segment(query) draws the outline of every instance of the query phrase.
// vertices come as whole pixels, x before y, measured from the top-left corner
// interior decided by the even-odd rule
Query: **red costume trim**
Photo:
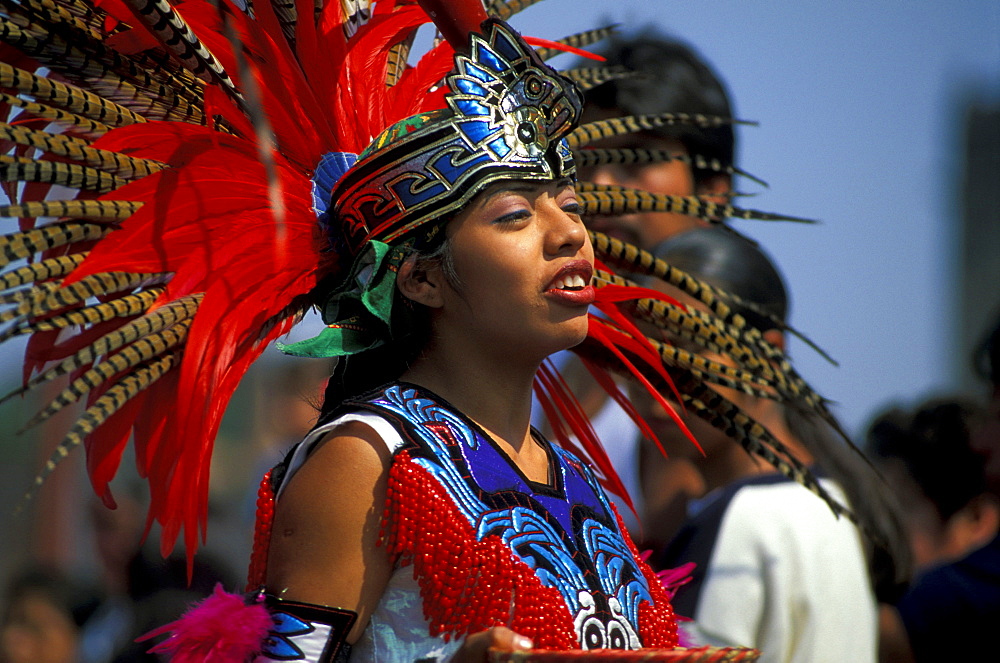
[[[580,647],[571,616],[558,590],[543,585],[530,567],[515,556],[499,537],[488,536],[477,542],[474,530],[438,481],[402,451],[394,460],[389,474],[387,503],[383,518],[382,540],[397,567],[413,565],[431,635],[443,635],[446,641],[497,626],[505,626],[532,639],[536,649],[576,649]],[[673,647],[677,643],[676,624],[667,596],[651,569],[644,562],[639,563],[659,606],[643,603],[640,607],[640,635],[644,646]],[[635,547],[625,534],[629,547],[638,560]]]
[[[676,617],[667,592],[657,575],[640,555],[613,503],[610,503],[623,538],[636,561],[645,578],[654,601],[652,605],[647,602],[642,602],[639,607],[639,635],[644,648],[673,648],[678,646],[679,642]]]
[[[257,591],[265,586],[268,556],[275,505],[275,496],[271,480],[273,470],[269,470],[264,476],[260,484],[256,505],[256,513],[254,537],[247,583],[245,591],[250,592]]]

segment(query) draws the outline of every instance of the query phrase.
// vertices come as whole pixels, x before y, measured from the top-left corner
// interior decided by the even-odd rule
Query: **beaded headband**
[[[411,250],[430,247],[452,214],[493,183],[506,180],[550,181],[575,176],[575,165],[564,137],[576,126],[582,109],[582,98],[574,83],[552,70],[514,30],[497,18],[483,22],[483,35],[471,35],[469,54],[455,54],[455,71],[447,77],[446,108],[405,119],[383,131],[346,171],[333,188],[327,226],[333,245],[355,259],[347,280],[333,292],[321,311],[328,326],[315,338],[279,347],[288,354],[325,357],[349,355],[383,344],[389,337],[396,268]]]

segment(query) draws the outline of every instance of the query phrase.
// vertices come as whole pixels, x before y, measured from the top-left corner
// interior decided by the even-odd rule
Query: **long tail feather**
[[[73,381],[42,410],[29,420],[21,430],[27,430],[43,422],[67,406],[77,401],[92,390],[100,387],[117,375],[155,357],[161,356],[167,351],[183,342],[190,328],[190,321],[183,321],[164,330],[138,340],[124,348],[104,361],[96,364]]]
[[[222,90],[242,107],[245,102],[229,75],[216,58],[202,43],[179,13],[165,0],[123,0],[136,14],[165,47],[182,62],[191,73],[206,82],[218,84]]]
[[[65,276],[82,262],[87,253],[79,253],[69,256],[60,256],[48,259],[22,267],[0,275],[0,290],[7,290],[38,281],[42,281]]]
[[[58,108],[75,115],[109,126],[125,126],[129,124],[146,122],[145,118],[131,110],[90,92],[14,67],[7,63],[0,63],[0,88],[15,90],[19,93],[29,95],[39,102],[54,108]]]
[[[617,28],[616,24],[606,27],[580,32],[558,40],[557,43],[577,49],[583,49],[607,38],[613,35]],[[562,50],[551,48],[536,48],[536,51],[541,59],[547,60],[563,52]],[[562,71],[564,75],[568,73],[567,71]]]
[[[67,435],[58,445],[50,458],[36,477],[32,486],[24,497],[23,502],[30,500],[61,461],[66,458],[73,449],[83,444],[84,439],[130,400],[161,378],[177,362],[178,354],[169,354],[152,362],[147,366],[139,368],[124,378],[110,389],[85,411],[72,427]]]
[[[24,128],[0,123],[0,139],[36,148],[51,155],[72,159],[88,166],[125,178],[136,178],[145,176],[163,169],[166,164],[148,159],[138,159],[107,150],[91,148],[87,141],[69,136]]]
[[[729,118],[699,114],[677,113],[666,113],[662,114],[629,116],[594,121],[582,124],[566,137],[570,148],[575,150],[590,143],[620,135],[657,129],[661,127],[681,124],[705,128],[719,127],[729,124],[753,124],[753,123]]]
[[[596,67],[576,68],[564,70],[561,73],[575,82],[584,91],[594,88],[608,81],[632,77],[636,75],[626,68],[619,66],[611,66],[609,67]]]
[[[19,218],[54,217],[68,219],[85,219],[99,221],[120,221],[129,217],[143,206],[141,202],[114,200],[58,200],[56,201],[39,201],[10,205],[0,205],[0,217]],[[95,239],[111,231],[110,227],[94,225],[94,229],[102,229],[102,234],[89,239]],[[0,246],[4,242],[0,238]]]
[[[196,295],[179,299],[122,326],[98,338],[51,368],[31,378],[20,388],[4,396],[0,401],[2,403],[39,385],[76,370],[93,362],[97,357],[109,354],[129,344],[174,325],[192,319],[203,296]],[[147,298],[140,293],[134,296],[143,300]],[[161,291],[154,289],[153,294]]]
[[[507,20],[512,16],[535,4],[542,0],[493,0],[487,5],[487,10],[489,14],[503,20]]]
[[[731,310],[726,301],[742,306],[769,320],[776,329],[782,329],[798,337],[823,357],[835,365],[835,361],[803,334],[754,304],[731,294],[725,293],[655,257],[652,253],[642,250],[635,246],[598,232],[591,232],[590,236],[597,255],[603,260],[612,264],[616,264],[630,272],[652,276],[660,279],[699,299],[723,320],[742,329],[747,327],[745,320],[733,318]]]
[[[95,224],[65,222],[48,225],[24,232],[17,232],[0,237],[0,268],[11,262],[69,244],[99,239],[110,233],[111,227]]]
[[[574,159],[578,168],[591,168],[606,165],[615,165],[632,166],[675,161],[680,161],[698,169],[746,177],[763,186],[767,186],[766,182],[743,170],[723,163],[717,159],[707,159],[703,157],[677,153],[666,150],[659,150],[635,148],[608,149],[604,148],[588,148],[574,151]]]
[[[117,298],[107,302],[72,310],[66,313],[54,315],[36,322],[26,322],[21,325],[16,325],[0,334],[0,343],[16,335],[63,329],[73,326],[93,325],[117,318],[126,318],[144,314],[165,288],[149,288],[132,295]]]
[[[577,193],[585,215],[618,215],[648,212],[672,212],[697,217],[707,221],[719,223],[723,218],[735,218],[774,221],[788,221],[802,223],[816,223],[815,220],[786,215],[741,208],[728,204],[716,203],[697,196],[681,196],[651,193],[643,190],[613,185],[601,185],[581,182],[577,184]]]

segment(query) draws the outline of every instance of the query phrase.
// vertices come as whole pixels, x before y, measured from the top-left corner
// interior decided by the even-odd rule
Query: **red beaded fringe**
[[[250,592],[258,590],[265,585],[269,546],[274,515],[274,494],[271,483],[271,471],[268,471],[264,476],[259,487],[256,508],[255,530],[247,583],[245,591]]]
[[[505,626],[532,639],[537,649],[565,649],[579,647],[572,619],[558,590],[543,585],[528,566],[516,558],[498,536],[489,536],[477,542],[473,529],[437,480],[411,460],[407,452],[401,452],[393,462],[389,477],[387,506],[384,515],[382,538],[389,552],[400,566],[412,565],[421,591],[424,613],[430,624],[431,635],[457,638],[496,626]]]
[[[424,613],[430,624],[431,635],[457,638],[495,626],[505,626],[532,639],[536,649],[577,649],[579,645],[570,614],[558,590],[543,585],[531,568],[515,557],[498,536],[489,536],[477,542],[473,529],[439,482],[403,452],[393,461],[389,476],[387,505],[383,519],[382,540],[400,567],[412,564],[421,591]],[[676,624],[667,597],[652,570],[642,562],[643,570],[658,606],[654,607],[645,602],[640,606],[641,638],[645,646],[672,647],[677,643]],[[635,555],[634,545],[627,542]]]
[[[654,571],[640,556],[615,506],[611,504],[618,526],[629,549],[645,578],[654,604],[643,601],[639,607],[639,635],[644,648],[670,649],[678,646],[678,637],[677,620],[667,593]]]

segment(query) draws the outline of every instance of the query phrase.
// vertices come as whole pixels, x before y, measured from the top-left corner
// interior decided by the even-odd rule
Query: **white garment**
[[[698,643],[719,646],[749,646],[762,650],[761,663],[867,663],[876,661],[877,639],[877,606],[867,577],[867,568],[858,531],[846,518],[837,519],[823,501],[792,482],[744,487],[734,497],[724,515],[701,592],[694,623],[683,623],[686,632]],[[844,499],[836,484],[823,480],[823,484],[839,501]]]
[[[410,663],[422,659],[443,661],[448,659],[462,643],[462,639],[454,639],[447,644],[442,638],[429,636],[429,624],[423,614],[423,606],[413,567],[403,567],[394,571],[363,633],[351,650],[350,661],[370,663]],[[397,429],[380,415],[370,412],[352,412],[344,415],[312,431],[293,453],[286,476],[276,497],[280,497],[282,487],[287,486],[292,475],[303,465],[316,442],[336,427],[351,422],[359,422],[368,425],[379,435],[391,454],[404,444]]]

